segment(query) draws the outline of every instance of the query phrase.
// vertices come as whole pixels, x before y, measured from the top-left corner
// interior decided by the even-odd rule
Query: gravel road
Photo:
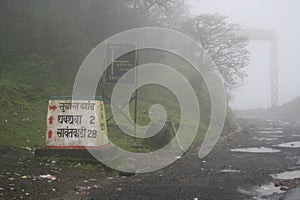
[[[188,153],[168,167],[155,172],[130,176],[106,175],[102,168],[88,165],[80,166],[80,163],[69,162],[61,163],[51,159],[42,161],[34,158],[33,154],[30,150],[0,146],[1,171],[0,176],[0,199],[64,199],[68,200],[83,199],[89,200],[96,199],[129,199],[153,199],[172,200],[176,199],[203,200],[243,200],[250,199],[287,200],[299,200],[300,192],[300,141],[300,126],[291,123],[254,120],[241,120],[241,129],[233,133],[223,135],[219,143],[209,155],[203,159],[198,158],[197,152]],[[55,180],[46,179],[39,176],[49,174],[55,176]]]
[[[221,200],[266,199],[294,199],[300,199],[296,189],[300,177],[297,171],[300,167],[300,152],[298,146],[284,147],[278,147],[274,145],[300,140],[300,127],[292,124],[281,122],[257,121],[242,121],[243,130],[224,136],[222,142],[216,146],[214,150],[204,159],[199,159],[196,152],[189,154],[178,160],[170,166],[158,171],[145,174],[141,174],[131,177],[114,177],[109,184],[103,187],[92,191],[88,199],[162,199]],[[287,171],[295,171],[288,180],[283,180],[275,179],[270,175],[275,175]],[[257,153],[249,152],[233,152],[232,149],[249,148],[258,147],[257,149],[251,149]],[[268,151],[265,153],[260,151]],[[274,187],[275,183],[278,187]]]

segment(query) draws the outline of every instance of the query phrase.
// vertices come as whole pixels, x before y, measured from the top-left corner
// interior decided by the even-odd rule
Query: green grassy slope
[[[26,147],[39,148],[43,146],[45,133],[46,117],[47,103],[45,99],[37,99],[30,101],[24,96],[27,94],[20,93],[17,89],[13,89],[5,88],[1,85],[0,92],[1,90],[0,107],[0,145],[8,145],[22,147]]]
[[[50,84],[52,89],[46,89],[39,91],[29,82],[28,84],[18,81],[20,79],[13,76],[22,76],[22,74],[17,74],[13,71],[11,72],[6,72],[5,76],[2,75],[0,81],[0,90],[1,94],[0,101],[0,144],[22,147],[41,148],[44,146],[46,130],[46,119],[48,102],[47,101],[48,97],[55,94],[56,95],[61,93],[68,96],[71,95],[72,87],[70,79],[66,85],[65,91],[62,91],[59,82],[54,80]],[[138,102],[137,123],[140,125],[147,125],[150,121],[148,113],[150,107],[154,104],[160,104],[166,109],[168,116],[174,123],[176,128],[180,122],[180,107],[174,94],[166,88],[158,85],[148,85],[139,89],[138,95],[139,97]],[[171,55],[168,55],[161,58],[159,62],[173,67],[185,76],[192,84],[196,92],[201,111],[201,119],[197,136],[193,145],[199,145],[203,138],[207,128],[210,118],[210,98],[207,90],[201,79],[184,60],[178,59]],[[108,123],[109,127],[109,137],[111,141],[122,148],[134,150],[130,147],[134,142],[134,138],[125,134],[115,125],[113,119]],[[111,115],[110,105],[106,101],[106,113],[107,117]],[[134,104],[130,103],[130,112],[133,113]],[[141,151],[146,151],[152,148],[147,146]],[[142,58],[140,63],[147,63],[147,60]],[[227,118],[228,126],[231,121],[232,117]],[[142,144],[142,140],[138,138],[137,143]]]

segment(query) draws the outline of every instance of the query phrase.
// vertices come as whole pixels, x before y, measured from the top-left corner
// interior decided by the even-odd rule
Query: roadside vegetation
[[[0,144],[19,147],[43,148],[46,134],[46,115],[49,96],[71,96],[74,78],[81,63],[90,50],[111,35],[131,28],[149,26],[157,26],[175,29],[189,35],[201,44],[214,60],[220,71],[230,99],[230,93],[246,75],[243,70],[248,63],[247,38],[237,37],[232,32],[239,29],[239,25],[229,23],[226,17],[217,14],[209,15],[189,16],[187,2],[183,0],[166,0],[162,1],[144,0],[140,1],[128,0],[112,1],[82,0],[66,0],[58,2],[50,0],[39,1],[35,0],[29,1],[5,0],[0,2],[0,140]],[[157,62],[167,64],[182,72],[192,83],[197,93],[202,112],[198,135],[196,136],[195,145],[199,144],[204,137],[210,118],[210,98],[206,87],[201,77],[193,76],[193,72],[188,63],[171,55],[149,52],[145,52],[141,58],[145,62]],[[175,96],[165,88],[158,86],[145,86],[139,91],[138,112],[138,124],[145,125],[150,121],[147,112],[154,103],[162,104],[166,108],[169,117],[177,127],[180,120],[180,110]],[[135,142],[133,138],[124,134],[110,120],[109,125],[109,136],[112,141],[123,148],[137,151],[130,146]],[[156,148],[151,145],[158,138],[146,142],[138,139],[137,143],[144,144],[144,148],[138,151],[148,151]],[[230,129],[233,124],[230,109],[226,124],[226,128]],[[107,116],[111,115],[108,102],[106,108]],[[164,137],[163,131],[156,137]],[[166,138],[167,143],[172,135]]]

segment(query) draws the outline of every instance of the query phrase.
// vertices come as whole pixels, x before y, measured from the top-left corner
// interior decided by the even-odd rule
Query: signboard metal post
[[[123,75],[130,70],[136,67],[138,63],[137,55],[138,57],[137,48],[137,44],[107,44],[106,53],[107,51],[106,59],[107,63],[109,60],[110,64],[106,69],[103,81],[102,82],[102,94],[105,100],[111,101],[111,99],[105,95],[105,84],[116,84]],[[136,90],[133,96],[128,103],[131,103],[134,99],[134,125],[133,123],[134,129],[134,146],[136,146],[136,133],[137,113],[138,91]],[[129,75],[125,82],[128,84],[133,84],[137,85],[137,68],[134,74]],[[115,105],[111,105],[116,107],[120,114],[124,115],[128,120],[128,121],[132,123],[131,120],[126,117],[122,111],[122,110],[126,105],[119,108]],[[107,122],[112,119],[112,116],[107,118]],[[121,55],[116,58],[115,55]]]

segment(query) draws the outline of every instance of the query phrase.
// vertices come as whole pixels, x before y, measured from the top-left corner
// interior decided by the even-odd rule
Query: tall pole
[[[279,106],[279,83],[278,85],[279,80],[278,75],[278,50],[277,41],[278,40],[274,39],[271,44],[271,53],[272,51],[271,58],[271,104],[272,108],[275,108]]]
[[[135,93],[134,114],[134,142],[136,145],[136,134],[137,118],[137,111],[138,95],[138,87],[137,89],[138,83],[138,72],[137,68],[138,64],[138,53],[137,46],[135,52],[136,50],[135,56],[136,54],[135,63],[135,84],[136,88]]]

